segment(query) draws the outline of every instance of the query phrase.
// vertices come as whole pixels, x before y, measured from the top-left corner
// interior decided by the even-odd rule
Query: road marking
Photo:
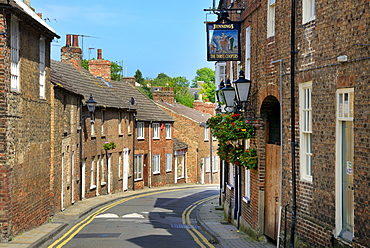
[[[177,191],[188,190],[188,188],[184,188],[186,189],[176,189],[163,191],[148,193],[140,195],[138,195],[116,201],[106,206],[101,208],[95,212],[94,212],[88,216],[83,220],[74,226],[60,238],[50,245],[49,244],[48,248],[60,248],[62,247],[67,243],[75,236],[86,226],[92,222],[98,215],[103,213],[108,210],[118,205],[128,201],[131,200],[147,196],[163,193],[173,192]]]
[[[192,204],[186,208],[182,214],[182,224],[186,224],[190,227],[186,229],[193,238],[198,245],[203,248],[207,248],[206,247],[203,243],[206,244],[209,248],[214,248],[214,246],[210,243],[209,242],[192,224],[190,219],[190,215],[193,210],[197,207],[205,202],[215,198],[218,196],[214,195],[200,200]],[[204,242],[202,243],[199,239],[199,238]]]

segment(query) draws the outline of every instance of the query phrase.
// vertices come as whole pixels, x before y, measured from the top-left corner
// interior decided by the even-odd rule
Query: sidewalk
[[[170,189],[192,187],[208,187],[213,185],[187,185],[180,187],[175,186],[171,187],[162,187],[146,189],[142,189],[134,191],[121,192],[110,195],[104,195],[82,200],[67,208],[65,211],[57,213],[54,217],[52,222],[48,223],[24,233],[17,235],[11,242],[5,243],[0,243],[0,248],[6,247],[9,248],[24,248],[29,247],[33,248],[40,247],[46,242],[57,235],[70,224],[99,207],[122,198],[145,193],[152,191],[160,191]],[[228,224],[221,224],[224,223],[222,210],[215,210],[217,200],[212,200],[201,205],[197,214],[197,220],[200,224],[221,246],[226,248],[229,247],[249,247],[253,248],[266,247],[276,247],[270,243],[252,241],[249,236],[237,230],[235,226]]]

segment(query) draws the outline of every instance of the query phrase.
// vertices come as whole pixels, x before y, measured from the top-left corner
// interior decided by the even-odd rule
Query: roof
[[[155,103],[160,106],[171,111],[190,119],[196,122],[200,123],[205,122],[211,117],[213,117],[211,115],[192,108],[186,106],[181,104],[177,103],[172,104],[165,102],[156,101]]]
[[[174,150],[178,150],[187,149],[188,147],[189,146],[185,143],[181,141],[176,138],[173,138],[174,142]]]
[[[53,36],[57,38],[60,38],[60,36],[56,34],[56,31],[52,28],[41,18],[26,4],[21,0],[12,0],[7,2],[10,5],[16,8],[20,11],[22,12],[32,19],[39,25],[40,25],[49,33]]]
[[[67,63],[63,63],[59,61],[51,60],[51,81],[55,86],[63,88],[73,93],[83,95],[85,102],[92,94],[97,103],[97,107],[128,109],[136,110],[137,112],[136,119],[143,121],[160,121],[173,122],[173,118],[168,114],[157,106],[157,105],[129,83],[121,81],[112,81],[108,84],[100,78],[96,78],[85,69],[79,71],[72,65]],[[131,105],[130,101],[132,97],[135,99],[135,104]]]

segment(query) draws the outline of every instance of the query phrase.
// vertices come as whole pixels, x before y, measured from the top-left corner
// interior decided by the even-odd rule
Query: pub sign
[[[226,18],[221,19],[214,22],[210,22],[206,23],[207,31],[207,61],[240,61],[240,22],[233,22]]]

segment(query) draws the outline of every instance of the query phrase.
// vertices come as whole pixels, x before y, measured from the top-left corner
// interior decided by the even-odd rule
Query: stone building
[[[51,103],[49,83],[50,59],[50,44],[52,39],[58,36],[55,31],[44,22],[28,5],[18,0],[0,1],[0,53],[1,57],[0,66],[1,101],[0,116],[0,144],[1,149],[0,168],[1,172],[0,181],[1,198],[0,215],[0,240],[6,240],[18,233],[32,228],[48,221],[50,214],[50,199],[51,195],[50,186],[50,117]]]
[[[329,247],[337,245],[341,247],[366,247],[369,243],[369,212],[367,204],[369,197],[368,185],[369,177],[369,119],[367,115],[370,89],[369,78],[369,16],[370,5],[369,1],[363,0],[353,2],[312,0],[295,1],[295,48],[291,49],[291,1],[270,1],[260,0],[250,1],[228,0],[224,6],[224,1],[219,1],[219,7],[242,10],[240,14],[235,11],[228,11],[231,21],[241,21],[241,62],[216,62],[217,75],[226,79],[226,74],[232,81],[237,79],[239,68],[243,66],[247,78],[252,81],[250,96],[246,110],[246,117],[256,125],[255,138],[250,140],[250,145],[257,149],[259,165],[257,170],[243,171],[231,164],[228,169],[229,175],[225,182],[225,210],[233,213],[232,221],[241,228],[254,231],[261,235],[265,235],[279,243],[290,242],[293,198],[292,167],[296,170],[296,181],[297,220],[294,231],[296,244],[300,247]],[[241,178],[241,184],[232,185],[236,176]],[[294,66],[291,65],[291,56],[294,52]],[[288,213],[286,219],[283,210],[286,206]],[[294,84],[292,84],[292,67],[294,71]],[[292,119],[293,113],[295,118],[293,133]],[[234,192],[236,187],[240,189],[239,195]],[[285,223],[289,229],[284,230]]]
[[[195,183],[219,183],[219,177],[220,173],[219,168],[219,160],[216,153],[217,149],[217,141],[211,137],[209,130],[206,125],[207,119],[213,115],[207,113],[211,107],[214,113],[214,104],[206,104],[199,102],[196,104],[196,108],[206,111],[204,112],[190,108],[175,102],[174,97],[174,93],[171,89],[167,90],[163,89],[153,93],[155,103],[174,118],[174,135],[176,139],[184,143],[188,146],[186,154],[179,153],[177,157],[177,161],[181,161],[184,165],[183,173],[178,173],[178,182]]]

